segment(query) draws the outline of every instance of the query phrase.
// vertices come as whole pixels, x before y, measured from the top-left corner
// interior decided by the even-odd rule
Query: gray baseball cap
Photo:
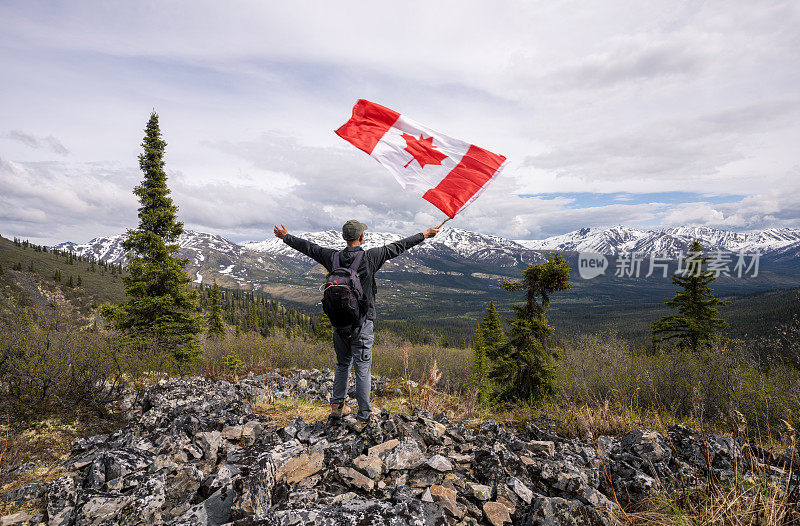
[[[346,241],[353,241],[358,239],[367,228],[367,225],[358,221],[354,219],[349,220],[343,225],[342,230],[343,236]]]

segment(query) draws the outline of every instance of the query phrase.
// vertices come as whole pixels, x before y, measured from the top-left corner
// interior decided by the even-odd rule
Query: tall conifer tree
[[[209,301],[209,310],[207,318],[209,336],[224,336],[226,333],[221,314],[221,302],[220,289],[215,279],[208,295]]]
[[[474,371],[473,382],[478,392],[479,399],[482,401],[486,399],[488,388],[487,381],[488,371],[487,360],[485,352],[485,347],[483,339],[483,332],[480,324],[476,329],[473,341],[473,367]]]
[[[707,257],[703,256],[701,243],[694,241],[690,248],[690,257],[685,260],[685,272],[681,274],[674,274],[672,278],[673,283],[682,287],[666,305],[678,309],[678,314],[663,317],[652,324],[653,346],[675,339],[679,348],[689,349],[695,352],[708,348],[721,339],[716,331],[728,325],[720,316],[717,307],[730,304],[713,296],[713,290],[709,286],[716,278],[715,274],[707,270]]]
[[[486,310],[481,326],[483,344],[486,351],[486,354],[490,356],[494,354],[505,344],[506,340],[499,315],[492,300],[490,303]]]
[[[545,263],[530,266],[525,270],[522,281],[503,281],[500,286],[509,291],[526,291],[526,304],[514,306],[516,316],[512,321],[507,343],[486,353],[492,363],[489,376],[499,387],[497,399],[536,402],[550,395],[555,391],[556,367],[559,351],[549,345],[548,338],[554,329],[547,323],[546,316],[552,294],[570,288],[568,262],[557,252]]]
[[[138,229],[127,231],[127,237],[121,246],[128,251],[128,274],[124,279],[126,293],[131,298],[127,303],[117,306],[106,306],[102,313],[111,320],[113,326],[136,337],[152,338],[161,348],[172,352],[179,364],[184,365],[196,358],[200,350],[200,342],[196,336],[202,331],[196,290],[189,290],[190,278],[186,271],[187,258],[178,257],[177,239],[183,232],[183,224],[177,220],[177,208],[169,195],[164,158],[166,143],[162,138],[157,114],[153,112],[148,120],[142,145],[143,151],[139,156],[139,164],[144,176],[140,185],[133,190],[140,200]]]

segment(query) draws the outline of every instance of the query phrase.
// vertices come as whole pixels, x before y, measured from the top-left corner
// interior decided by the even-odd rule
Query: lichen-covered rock
[[[612,522],[597,510],[578,501],[565,499],[557,497],[542,497],[536,499],[524,520],[524,524],[540,526],[609,526]]]
[[[75,480],[70,476],[65,476],[54,480],[48,485],[47,496],[47,513],[50,526],[68,526],[73,523],[78,494]]]

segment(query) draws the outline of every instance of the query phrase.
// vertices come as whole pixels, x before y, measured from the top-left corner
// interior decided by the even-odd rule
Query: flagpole
[[[447,222],[451,219],[453,218],[449,217],[443,221],[438,227],[436,227],[437,229],[440,228]]]

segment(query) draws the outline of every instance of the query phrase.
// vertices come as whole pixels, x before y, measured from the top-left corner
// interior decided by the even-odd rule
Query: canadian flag
[[[375,103],[360,98],[354,107],[351,119],[337,130],[336,134],[373,157],[390,171],[403,188],[417,194],[441,210],[450,218],[475,199],[498,174],[507,158],[435,131],[397,112]]]

